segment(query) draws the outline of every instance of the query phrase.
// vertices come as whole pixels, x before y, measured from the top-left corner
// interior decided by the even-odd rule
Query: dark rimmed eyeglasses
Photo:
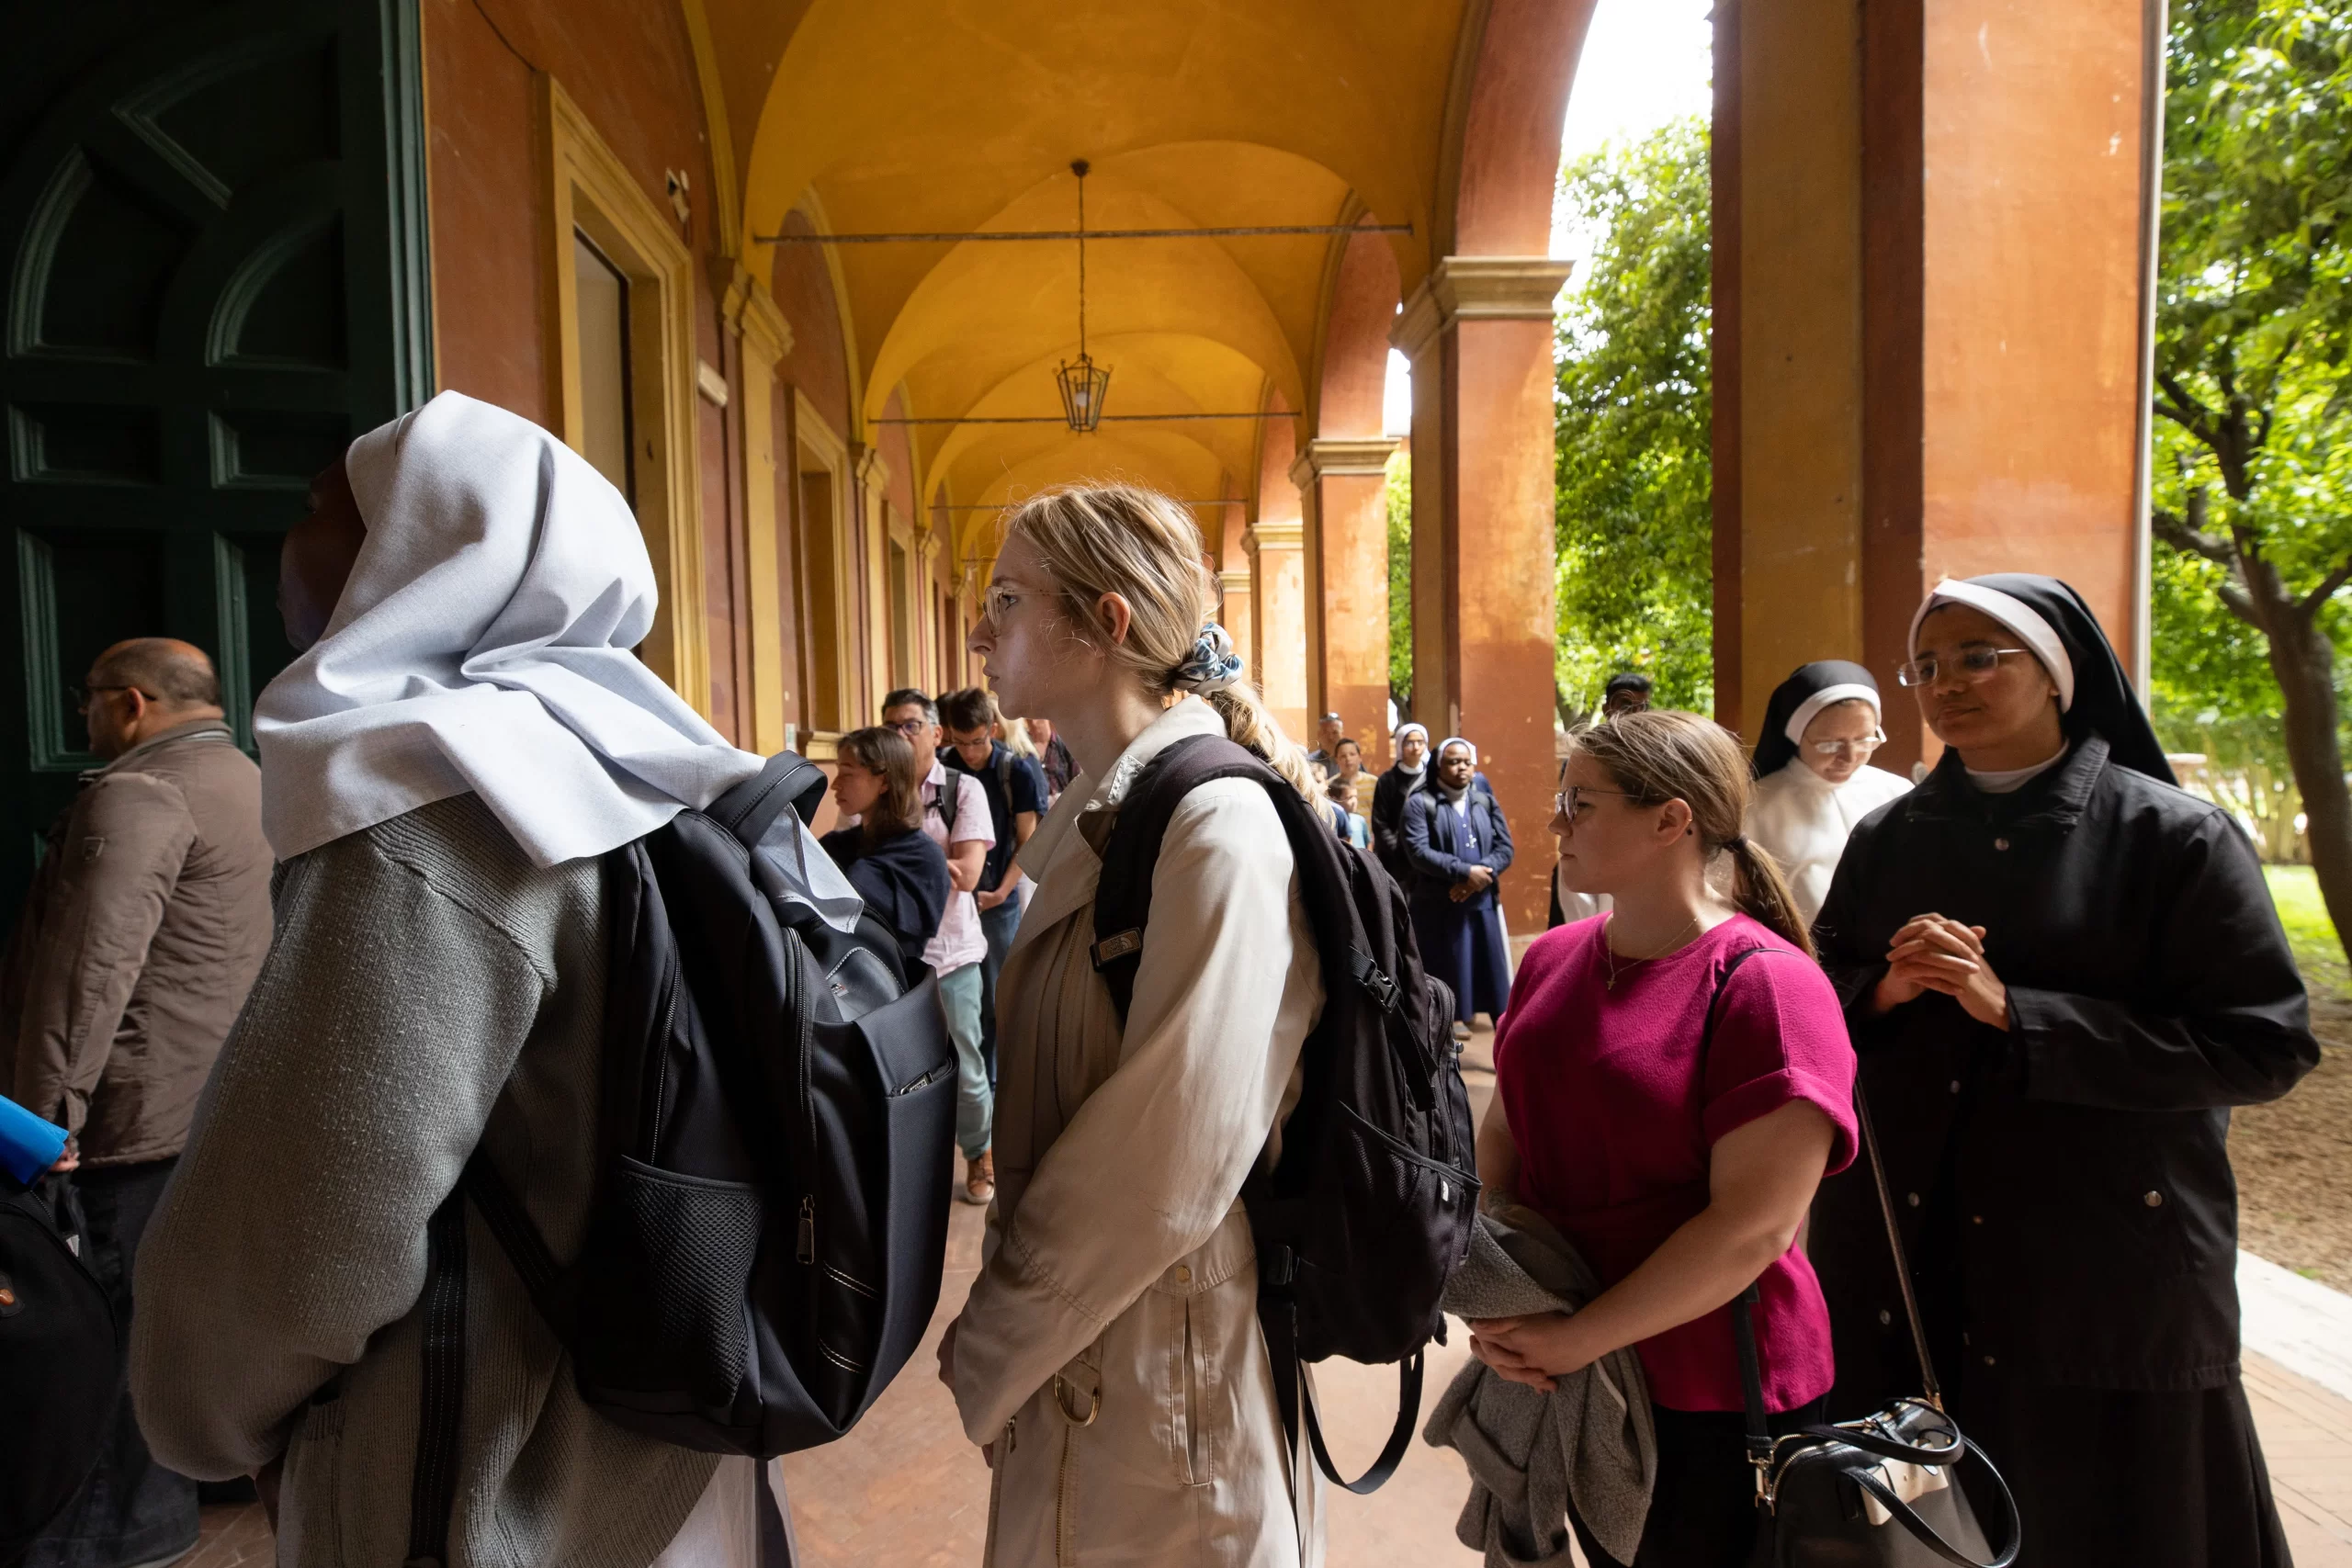
[[[78,714],[88,715],[93,700],[97,694],[109,692],[138,691],[150,701],[158,701],[153,695],[132,684],[99,684],[79,685],[68,684],[65,689]]]
[[[886,722],[884,727],[895,731],[910,739],[920,737],[932,727],[932,721],[920,717]]]

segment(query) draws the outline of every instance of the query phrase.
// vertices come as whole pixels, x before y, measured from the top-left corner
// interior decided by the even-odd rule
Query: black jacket
[[[2228,815],[2177,789],[2109,762],[2108,743],[2091,734],[2058,766],[2008,796],[1973,789],[1954,752],[1914,792],[1864,818],[1849,841],[1815,930],[1823,964],[1839,990],[1938,1352],[2048,1384],[2154,1391],[2211,1388],[2228,1380],[2239,1359],[2235,1188],[2225,1148],[2230,1107],[2277,1099],[2318,1062],[2304,991],[2251,846]],[[1830,1303],[1839,1373],[1838,1415],[1919,1386],[1870,1172],[1860,1164],[1822,1186],[1809,1250]],[[1977,1023],[1952,998],[1931,992],[1875,1020],[1866,1010],[1894,931],[1929,910],[1985,929],[1986,961],[2008,989],[2010,1031]]]
[[[835,829],[818,841],[846,874],[871,913],[895,935],[903,960],[919,964],[924,948],[938,931],[953,889],[944,852],[922,830],[910,829],[870,841],[861,826]]]
[[[1474,776],[1465,803],[1470,824],[1481,848],[1476,854],[1464,854],[1459,817],[1433,787],[1415,792],[1406,799],[1403,832],[1404,858],[1411,876],[1404,885],[1409,897],[1418,901],[1449,904],[1448,891],[1464,878],[1473,865],[1489,865],[1498,879],[1476,898],[1466,902],[1472,908],[1494,900],[1500,874],[1511,865],[1515,851],[1503,814],[1481,774]]]
[[[1403,854],[1403,815],[1407,797],[1427,786],[1430,765],[1426,761],[1420,773],[1408,773],[1400,766],[1393,766],[1376,778],[1369,821],[1374,854],[1400,886],[1409,887],[1412,874]]]

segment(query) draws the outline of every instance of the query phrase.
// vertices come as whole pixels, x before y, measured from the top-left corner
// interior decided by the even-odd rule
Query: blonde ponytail
[[[1720,726],[1697,715],[1669,710],[1650,710],[1624,716],[1576,735],[1571,745],[1600,765],[1635,805],[1646,807],[1680,799],[1691,809],[1691,826],[1708,859],[1726,852],[1731,858],[1731,898],[1736,907],[1811,957],[1816,953],[1781,872],[1770,854],[1745,837],[1741,828],[1752,798],[1753,780],[1748,761],[1736,739]]]
[[[1817,956],[1807,926],[1800,915],[1784,877],[1772,855],[1743,835],[1735,835],[1724,845],[1732,859],[1732,899],[1737,908],[1813,958]]]
[[[1018,534],[1035,550],[1060,595],[1062,613],[1081,639],[1140,678],[1148,693],[1165,698],[1181,690],[1196,693],[1218,713],[1230,738],[1264,760],[1306,799],[1317,798],[1304,751],[1283,734],[1215,619],[1216,599],[1202,538],[1189,512],[1166,497],[1134,485],[1110,484],[1074,487],[1040,493],[1012,511],[1006,537]],[[1114,643],[1095,607],[1108,592],[1123,597],[1131,610],[1127,637]],[[1212,653],[1223,662],[1212,671],[1203,662]]]

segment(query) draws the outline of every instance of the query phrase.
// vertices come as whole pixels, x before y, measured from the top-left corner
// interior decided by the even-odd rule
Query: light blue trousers
[[[983,982],[982,966],[977,963],[959,967],[939,976],[938,986],[946,1028],[956,1055],[957,1077],[956,1139],[967,1159],[975,1158],[991,1146],[993,1096],[982,1052],[981,1004]]]

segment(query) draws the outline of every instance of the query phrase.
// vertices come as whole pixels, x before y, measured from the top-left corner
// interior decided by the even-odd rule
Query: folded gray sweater
[[[280,871],[274,945],[198,1106],[192,1136],[137,1259],[130,1380],[141,1427],[160,1461],[197,1478],[221,1479],[284,1460],[277,1561],[283,1568],[400,1563],[405,1556],[418,1406],[426,1225],[479,1140],[561,1258],[578,1250],[594,1175],[597,1067],[604,1008],[605,917],[598,861],[535,867],[476,795],[435,803],[296,857]],[[623,1431],[582,1403],[566,1358],[478,1214],[469,1223],[466,1374],[450,1559],[454,1568],[645,1568],[671,1541],[709,1480],[717,1460]]]
[[[1657,1440],[1645,1378],[1635,1351],[1623,1347],[1577,1372],[1559,1376],[1550,1394],[1506,1379],[1475,1359],[1455,1377],[1424,1427],[1425,1441],[1460,1451],[1472,1475],[1472,1491],[1457,1524],[1457,1539],[1485,1555],[1486,1568],[1528,1568],[1571,1563],[1568,1500],[1602,1549],[1620,1563],[1633,1562],[1642,1536],[1657,1471]],[[1571,1244],[1534,1212],[1513,1205],[1478,1218],[1468,1259],[1448,1283],[1442,1304],[1447,1312],[1469,1320],[1574,1311],[1599,1293],[1600,1282]]]

